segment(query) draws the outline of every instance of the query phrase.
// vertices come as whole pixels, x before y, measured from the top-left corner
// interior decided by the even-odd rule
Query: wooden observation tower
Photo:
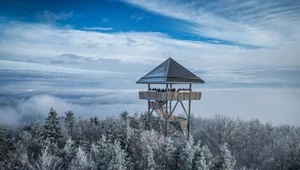
[[[169,58],[136,82],[138,84],[148,84],[148,91],[139,91],[139,98],[141,99],[148,100],[148,116],[149,118],[153,117],[153,112],[156,112],[161,121],[161,126],[163,127],[165,136],[189,137],[190,132],[191,112],[191,100],[201,100],[201,92],[192,91],[192,84],[201,84],[205,83],[203,80],[191,72],[175,61],[171,58]],[[175,114],[175,110],[179,103],[181,106],[185,114],[182,118]],[[154,86],[159,86],[163,85],[163,88],[158,88]],[[173,88],[172,85],[177,86],[181,86],[178,88]],[[184,86],[188,86],[185,89]]]

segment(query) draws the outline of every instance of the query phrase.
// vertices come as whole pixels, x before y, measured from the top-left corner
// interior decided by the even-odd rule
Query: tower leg
[[[188,114],[188,132],[187,136],[189,139],[190,135],[191,121],[191,95],[189,98]],[[189,88],[191,91],[192,85],[192,84],[189,84]]]
[[[148,100],[148,110],[147,115],[147,119],[146,123],[147,121],[146,127],[149,131],[151,128],[151,124],[150,126],[151,122],[150,124],[151,118],[150,105],[150,100]]]
[[[165,112],[165,137],[167,137],[168,133],[168,101],[166,101]],[[166,89],[168,89],[168,84],[166,84]]]
[[[150,106],[150,101],[148,98],[148,108],[147,119],[146,123],[147,121],[146,127],[149,131],[151,128],[151,122],[150,124],[151,119]],[[148,84],[148,91],[150,88],[150,84]]]

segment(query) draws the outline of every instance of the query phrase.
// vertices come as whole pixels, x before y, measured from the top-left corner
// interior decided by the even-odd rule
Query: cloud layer
[[[84,118],[88,118],[93,116],[97,116],[101,118],[113,115],[118,116],[122,111],[126,110],[133,114],[136,111],[146,111],[147,107],[147,102],[143,100],[139,100],[137,91],[130,92],[122,92],[118,91],[112,92],[87,92],[71,91],[72,93],[65,91],[58,94],[40,94],[33,92],[11,94],[7,95],[2,93],[0,99],[0,114],[1,115],[0,124],[18,125],[34,119],[44,119],[48,114],[50,107],[54,107],[60,116],[63,116],[65,111],[72,110],[78,116]],[[271,122],[277,125],[287,123],[295,125],[299,125],[300,119],[299,111],[300,107],[298,103],[300,102],[300,91],[295,89],[257,89],[204,89],[202,100],[192,102],[192,111],[194,116],[210,117],[214,115],[219,114],[247,119],[259,118],[263,122]],[[180,115],[184,114],[183,110],[178,107],[175,114]]]
[[[295,41],[299,44],[299,27],[300,23],[298,19],[300,15],[299,9],[300,3],[293,1],[272,1],[262,2],[258,0],[244,1],[235,0],[231,1],[189,1],[188,3],[185,1],[163,1],[157,0],[151,1],[141,0],[123,0],[126,2],[133,5],[155,13],[187,22],[186,27],[179,27],[178,29],[186,30],[186,32],[191,32],[206,37],[214,38],[218,40],[223,40],[240,44],[269,47],[278,46]],[[286,41],[282,42],[282,40],[289,40],[289,42]]]

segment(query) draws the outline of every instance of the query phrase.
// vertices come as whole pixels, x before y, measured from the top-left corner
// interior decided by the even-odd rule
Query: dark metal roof
[[[203,80],[188,70],[171,58],[169,58],[151,71],[143,77],[136,82],[138,84],[168,84],[166,83],[179,84],[201,83],[205,83]]]

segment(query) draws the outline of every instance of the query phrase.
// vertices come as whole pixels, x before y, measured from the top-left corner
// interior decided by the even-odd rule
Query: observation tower
[[[201,84],[205,83],[203,80],[188,70],[171,58],[169,58],[136,82],[138,84],[148,84],[148,91],[139,91],[139,98],[143,99],[148,101],[148,111],[147,113],[149,118],[154,117],[153,113],[154,111],[159,118],[164,131],[164,135],[167,136],[185,137],[189,137],[190,133],[191,115],[191,100],[201,100],[201,92],[193,91],[192,88],[192,84]],[[175,114],[178,103],[182,108],[185,115],[181,117]],[[159,88],[158,86],[163,86],[163,88]]]

